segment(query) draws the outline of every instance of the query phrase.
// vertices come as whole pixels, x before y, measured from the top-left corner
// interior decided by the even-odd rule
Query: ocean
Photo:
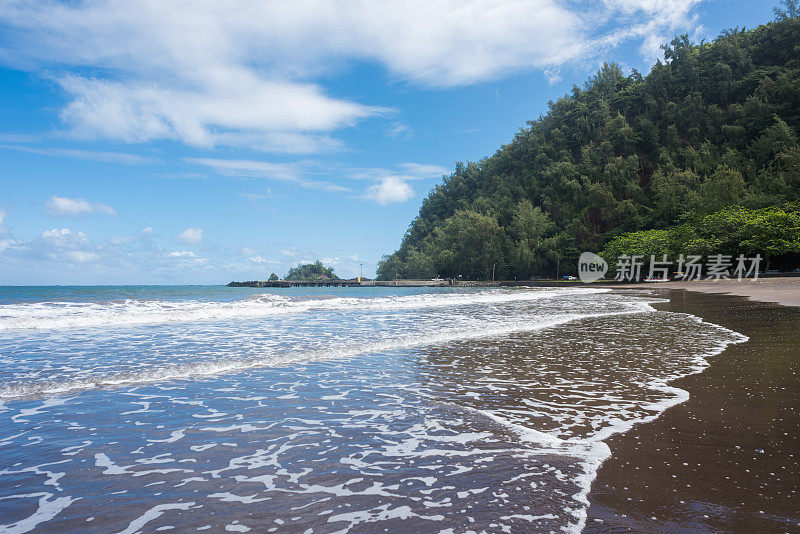
[[[588,288],[463,289],[445,288],[230,288],[218,286],[112,286],[104,287],[0,287],[0,532],[159,532],[164,531],[345,533],[368,532],[484,532],[556,531],[579,532],[586,525],[587,494],[599,466],[610,456],[606,438],[654,418],[689,395],[667,382],[705,369],[708,358],[746,337],[688,314],[654,310],[656,298],[643,292]]]

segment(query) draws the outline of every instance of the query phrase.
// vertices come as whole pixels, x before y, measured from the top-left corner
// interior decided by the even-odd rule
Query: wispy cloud
[[[38,135],[25,134],[5,133],[0,133],[0,142],[5,143],[31,143],[38,142],[42,140],[42,136]]]
[[[203,231],[201,228],[193,227],[189,227],[177,236],[178,240],[182,241],[189,244],[200,244],[203,240]]]
[[[306,189],[343,193],[352,192],[352,188],[323,179],[333,174],[341,180],[374,182],[360,197],[385,203],[408,200],[414,193],[408,182],[413,181],[439,178],[449,171],[445,168],[437,165],[412,162],[401,163],[394,170],[380,167],[351,167],[310,160],[287,163],[278,163],[252,160],[205,158],[185,158],[185,162],[209,167],[216,173],[224,176],[257,178],[294,183]],[[272,191],[268,189],[266,193],[242,193],[244,197],[252,200],[266,198],[272,195]]]
[[[45,209],[50,215],[58,217],[80,217],[92,214],[100,214],[116,216],[116,212],[112,207],[105,204],[89,202],[85,199],[53,196],[45,204]]]
[[[594,45],[598,51],[611,49],[625,42],[638,41],[641,55],[648,62],[655,60],[661,56],[660,46],[666,42],[677,32],[696,33],[701,27],[696,10],[697,6],[707,0],[601,0],[602,8],[595,11],[595,24],[605,31],[593,37]]]
[[[209,167],[219,174],[229,176],[260,178],[294,183],[304,188],[332,192],[350,192],[349,188],[327,181],[311,179],[304,177],[310,164],[301,162],[293,163],[276,163],[261,161],[234,159],[197,158],[186,158],[187,162]]]
[[[405,123],[395,122],[388,127],[385,132],[387,136],[396,139],[410,139],[413,137],[414,133],[411,127]]]
[[[150,158],[127,153],[100,151],[82,150],[62,148],[42,148],[19,145],[0,144],[0,148],[33,154],[57,157],[63,157],[94,161],[110,163],[119,163],[129,165],[141,165],[154,161]]]
[[[443,175],[448,174],[449,170],[443,167],[437,165],[414,163],[403,163],[399,166],[404,170],[405,176],[413,178],[420,179],[439,178]]]
[[[242,197],[253,201],[266,199],[273,198],[273,194],[271,188],[267,187],[263,192],[257,193],[250,192],[240,193]]]
[[[364,180],[379,181],[391,176],[399,178],[405,181],[413,181],[429,179],[437,179],[449,173],[448,169],[439,165],[408,162],[399,164],[396,169],[389,169],[381,167],[353,168],[344,170],[342,174],[353,180]]]

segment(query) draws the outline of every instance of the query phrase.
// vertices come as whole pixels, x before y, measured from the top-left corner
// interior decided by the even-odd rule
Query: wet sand
[[[651,288],[685,290],[697,292],[734,295],[746,297],[754,301],[765,302],[772,302],[788,306],[800,306],[800,277],[778,277],[774,278],[763,278],[756,280],[725,280],[711,281],[707,280],[693,281],[675,281],[646,284],[617,285],[613,287],[642,289],[644,287]]]
[[[690,400],[670,409],[657,420],[607,440],[613,455],[602,466],[589,495],[590,505],[585,532],[800,532],[800,351],[798,347],[800,308],[757,302],[738,296],[725,296],[667,289],[661,283],[656,292],[672,300],[656,308],[690,313],[750,336],[749,342],[730,346],[720,355],[710,359],[711,366],[702,373],[677,380],[671,384],[691,392]],[[777,287],[784,287],[785,302],[797,297],[788,279],[770,280],[756,297],[772,300]],[[741,292],[746,288],[730,283]]]

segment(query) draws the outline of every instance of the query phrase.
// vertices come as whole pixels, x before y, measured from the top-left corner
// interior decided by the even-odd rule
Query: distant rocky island
[[[358,284],[360,280],[343,280],[335,274],[333,268],[324,266],[320,260],[313,263],[299,264],[295,267],[289,269],[288,273],[282,278],[279,277],[273,272],[266,281],[252,281],[238,282],[234,281],[227,284],[230,287],[277,287],[288,286],[298,282],[310,283],[333,284],[337,282]]]
[[[338,280],[340,279],[334,272],[332,267],[325,267],[320,260],[313,263],[301,264],[291,269],[283,279],[289,281],[303,281],[326,280]]]

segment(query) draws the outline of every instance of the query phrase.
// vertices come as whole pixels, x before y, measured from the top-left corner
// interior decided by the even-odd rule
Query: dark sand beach
[[[776,277],[774,278],[762,278],[755,280],[742,280],[730,279],[691,281],[672,281],[646,285],[640,284],[615,285],[616,288],[629,288],[640,289],[644,287],[650,288],[684,290],[696,292],[742,296],[754,301],[778,303],[787,306],[800,306],[800,277]]]
[[[747,335],[749,342],[729,346],[723,353],[710,359],[711,366],[703,372],[677,380],[671,384],[691,392],[690,400],[665,412],[659,419],[607,440],[613,455],[603,465],[592,487],[586,532],[800,532],[800,472],[797,467],[800,456],[800,309],[757,300],[800,304],[798,279],[770,279],[759,282],[738,284],[734,282],[683,284],[689,290],[663,287],[680,283],[661,284],[653,290],[671,301],[656,308],[690,313]]]

